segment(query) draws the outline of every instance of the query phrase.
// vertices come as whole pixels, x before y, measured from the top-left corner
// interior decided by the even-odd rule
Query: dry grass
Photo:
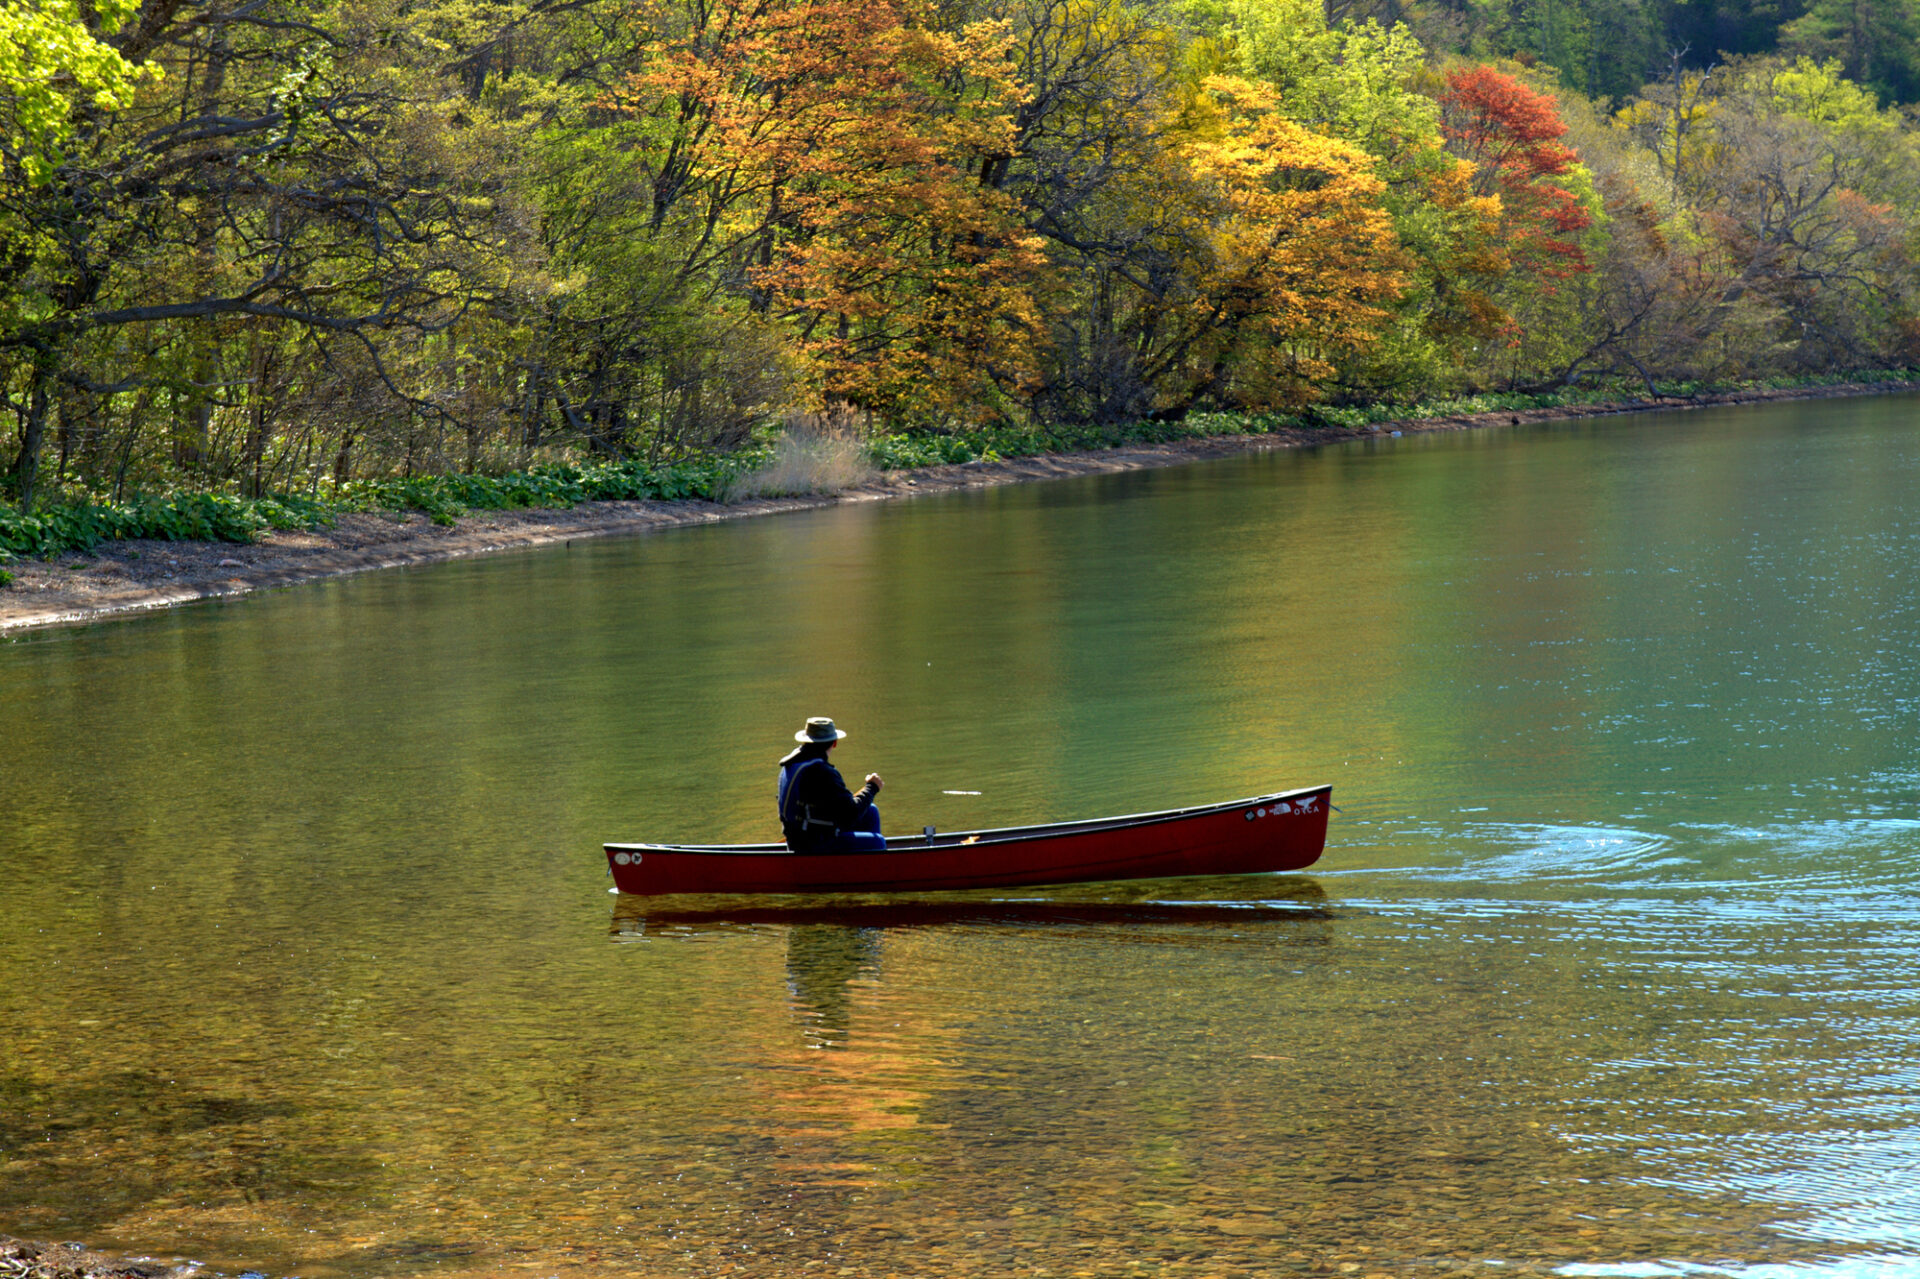
[[[833,494],[869,481],[877,475],[865,452],[869,429],[865,415],[842,405],[823,412],[795,415],[787,423],[775,446],[775,455],[767,465],[731,483],[724,496],[729,501],[752,497]]]

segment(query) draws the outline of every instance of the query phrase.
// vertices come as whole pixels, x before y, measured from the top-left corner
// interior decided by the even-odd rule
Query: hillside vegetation
[[[813,454],[795,445],[768,463],[783,423],[835,421],[835,438],[873,437],[872,461],[950,455],[940,440],[1094,438],[1124,424],[1175,423],[1194,413],[1329,413],[1485,393],[1549,393],[1908,368],[1920,346],[1920,140],[1905,105],[1920,93],[1913,1],[1481,0],[1322,4],[1288,0],[140,0],[0,0],[0,484],[19,521],[38,508],[124,510],[179,492],[336,502],[410,476],[592,473],[648,476],[722,454],[763,488]]]

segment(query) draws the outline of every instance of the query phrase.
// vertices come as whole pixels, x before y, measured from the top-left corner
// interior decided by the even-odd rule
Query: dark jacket
[[[856,829],[863,813],[872,804],[878,789],[869,782],[856,794],[850,792],[839,772],[827,761],[825,746],[810,744],[801,746],[781,761],[776,790],[780,816],[787,845],[796,852],[812,851],[832,841],[839,834]]]

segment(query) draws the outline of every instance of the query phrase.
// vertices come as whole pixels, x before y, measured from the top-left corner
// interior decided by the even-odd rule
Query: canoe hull
[[[1195,808],[1046,826],[890,838],[888,851],[876,853],[796,854],[779,845],[714,846],[611,844],[604,846],[616,887],[622,893],[649,895],[692,893],[852,893],[959,890],[1145,878],[1296,871],[1314,863],[1324,847],[1330,804],[1329,785]]]

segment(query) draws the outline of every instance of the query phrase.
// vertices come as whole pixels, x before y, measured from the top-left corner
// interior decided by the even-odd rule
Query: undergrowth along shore
[[[266,531],[321,527],[350,512],[418,512],[443,525],[470,511],[568,508],[587,501],[723,499],[733,485],[767,461],[772,446],[761,443],[741,451],[660,465],[631,460],[552,464],[497,476],[450,474],[353,481],[322,494],[245,498],[225,493],[179,492],[140,496],[121,502],[98,500],[72,502],[25,514],[0,505],[0,563],[15,557],[50,557],[67,551],[91,552],[103,542],[121,539],[247,543]],[[1192,413],[1177,421],[1145,421],[1105,427],[985,428],[966,432],[893,434],[874,437],[865,443],[868,460],[881,471],[1231,435],[1257,435],[1304,429],[1359,431],[1387,422],[1606,403],[1655,402],[1614,388],[1576,388],[1546,394],[1488,393],[1411,405],[1315,406],[1299,413]],[[1862,371],[1818,378],[1712,385],[1692,384],[1663,391],[1659,403],[1695,396],[1858,383],[1920,383],[1920,369]],[[10,579],[0,570],[0,587]]]

